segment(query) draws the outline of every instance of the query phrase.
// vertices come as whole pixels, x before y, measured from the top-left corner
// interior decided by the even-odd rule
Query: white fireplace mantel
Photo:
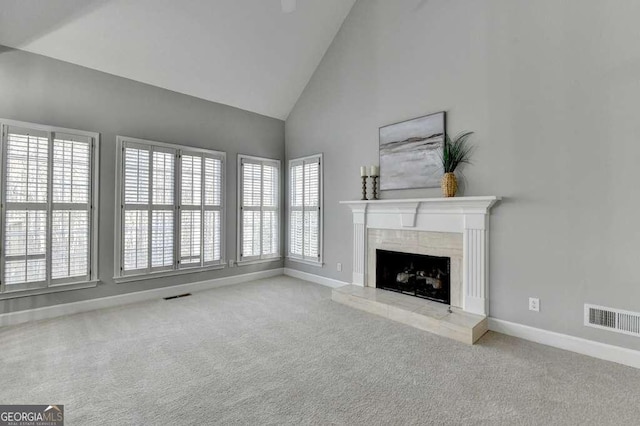
[[[479,196],[471,197],[433,198],[382,200],[340,201],[351,208],[353,215],[353,284],[362,286],[366,284],[367,254],[367,229],[387,229],[419,231],[463,233],[463,311],[488,316],[489,291],[488,286],[488,231],[489,223],[488,218],[491,207],[502,198],[495,196]]]

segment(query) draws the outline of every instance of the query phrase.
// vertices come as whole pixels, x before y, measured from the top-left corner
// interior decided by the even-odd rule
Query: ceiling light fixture
[[[291,13],[295,11],[296,9],[296,0],[281,0],[281,5],[283,14],[284,13]]]

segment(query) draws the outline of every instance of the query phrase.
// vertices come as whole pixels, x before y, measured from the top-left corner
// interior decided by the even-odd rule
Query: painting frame
[[[446,136],[446,110],[433,113],[405,120],[379,127],[379,145],[380,191],[410,189],[439,188],[443,172],[440,159],[440,155]],[[402,167],[394,167],[394,162],[402,163]],[[432,141],[426,143],[427,139]]]

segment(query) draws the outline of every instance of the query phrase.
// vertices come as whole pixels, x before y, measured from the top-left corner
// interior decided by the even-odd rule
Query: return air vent
[[[610,308],[595,305],[585,304],[584,321],[586,326],[608,330],[616,332],[640,337],[640,313],[633,312]]]
[[[188,297],[186,296],[191,296],[191,293],[187,293],[183,294],[172,296],[166,297],[162,299],[166,300],[171,300],[179,298]]]

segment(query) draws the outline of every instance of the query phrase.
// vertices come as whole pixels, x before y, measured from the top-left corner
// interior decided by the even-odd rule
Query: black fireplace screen
[[[446,304],[450,304],[450,258],[397,252],[382,250],[376,250],[376,287],[432,300]]]

